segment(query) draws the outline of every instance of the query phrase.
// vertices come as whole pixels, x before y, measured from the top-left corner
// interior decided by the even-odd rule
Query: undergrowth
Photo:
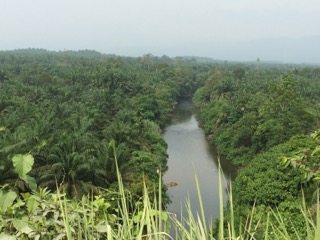
[[[139,239],[144,240],[149,239],[160,240],[164,239],[199,240],[211,239],[221,240],[225,239],[232,240],[262,239],[267,240],[279,239],[287,240],[292,239],[315,240],[320,239],[320,214],[319,193],[316,206],[309,208],[303,198],[301,204],[301,212],[304,218],[306,228],[304,233],[296,231],[292,234],[285,219],[277,210],[269,208],[267,218],[256,220],[254,205],[245,222],[236,226],[235,221],[231,184],[228,189],[229,202],[227,210],[224,209],[224,203],[221,170],[219,176],[220,216],[216,224],[209,223],[205,216],[202,201],[200,187],[197,177],[195,177],[195,183],[198,190],[199,212],[194,215],[192,210],[193,206],[187,200],[185,207],[187,211],[186,217],[179,217],[163,208],[162,195],[162,180],[159,181],[158,191],[149,191],[144,183],[143,195],[139,201],[133,201],[129,194],[125,189],[120,173],[117,170],[118,182],[118,191],[114,193],[101,191],[101,195],[91,196],[84,196],[80,199],[68,199],[65,193],[61,192],[58,185],[56,193],[51,193],[45,189],[39,188],[31,193],[22,193],[18,194],[10,189],[8,185],[2,186],[0,193],[0,240],[23,239],[76,239],[80,240],[103,239],[111,240],[116,239]],[[28,176],[24,172],[24,177]]]

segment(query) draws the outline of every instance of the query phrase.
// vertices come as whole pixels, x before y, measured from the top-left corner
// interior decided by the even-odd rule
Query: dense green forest
[[[108,187],[116,182],[114,153],[109,144],[114,141],[119,167],[126,183],[136,184],[136,179],[142,179],[142,174],[153,182],[157,180],[157,170],[163,172],[166,168],[166,145],[161,135],[161,128],[165,125],[178,98],[190,94],[204,79],[205,74],[208,70],[207,66],[169,59],[146,56],[136,59],[102,55],[92,51],[53,53],[42,50],[4,52],[0,54],[1,71],[0,80],[0,120],[1,132],[0,151],[1,165],[0,182],[9,184],[17,177],[12,168],[11,158],[16,154],[29,153],[34,157],[35,163],[31,174],[39,185],[54,190],[58,182],[70,196],[82,195],[100,187]],[[17,185],[25,192],[29,186]]]
[[[200,121],[210,143],[216,147],[220,156],[238,166],[238,176],[232,184],[233,196],[225,211],[225,226],[227,233],[230,220],[239,229],[248,227],[246,221],[254,208],[255,213],[250,222],[260,225],[253,230],[247,229],[248,233],[254,232],[256,239],[263,239],[263,234],[276,234],[274,228],[268,228],[269,215],[275,226],[284,227],[286,233],[280,239],[294,236],[298,239],[304,239],[312,230],[308,230],[309,219],[305,214],[311,208],[311,220],[316,215],[318,182],[320,178],[320,101],[320,68],[311,66],[264,64],[259,62],[246,64],[206,61],[195,58],[173,58],[148,55],[136,58],[107,55],[92,51],[65,52],[52,52],[44,50],[18,50],[0,52],[0,230],[0,239],[54,239],[75,239],[144,239],[143,234],[163,230],[169,223],[162,208],[167,200],[161,177],[166,170],[167,148],[162,133],[177,102],[182,98],[193,97]],[[189,218],[189,228],[175,223],[183,233],[180,239],[203,239],[196,234],[211,235],[206,239],[211,239],[219,233],[222,240],[221,221],[218,228],[209,231],[202,225],[196,225],[194,218]],[[149,239],[169,239],[165,233]],[[301,201],[306,204],[305,211],[301,211]],[[270,210],[278,211],[280,215],[272,215]],[[132,232],[123,230],[130,227]]]
[[[320,126],[320,69],[297,66],[292,67],[284,66],[248,66],[242,65],[227,69],[216,68],[212,70],[204,86],[198,89],[194,96],[194,102],[199,108],[202,125],[210,140],[216,147],[221,157],[231,161],[239,167],[239,173],[233,184],[234,206],[238,222],[244,221],[250,213],[252,205],[256,205],[256,221],[267,221],[268,206],[283,213],[290,233],[294,234],[293,228],[301,232],[306,227],[303,223],[304,218],[300,207],[303,189],[307,202],[312,205],[316,202],[316,192],[320,175],[319,169],[320,159],[320,136],[317,130]]]

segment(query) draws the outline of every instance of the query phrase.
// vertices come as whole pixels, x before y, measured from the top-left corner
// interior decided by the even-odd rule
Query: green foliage
[[[308,195],[313,196],[314,191],[314,187],[309,184],[307,185],[305,180],[304,173],[299,168],[288,168],[281,160],[285,156],[291,156],[303,149],[315,147],[317,142],[311,136],[297,135],[285,143],[278,145],[263,153],[255,157],[247,167],[242,170],[235,180],[234,185],[234,202],[238,217],[236,221],[240,222],[248,213],[248,209],[254,204],[265,219],[266,207],[272,207],[273,211],[277,211],[281,214],[287,229],[291,235],[295,234],[294,231],[298,231],[298,233],[302,233],[306,227],[302,220],[301,207],[297,202],[301,197],[302,187]],[[304,200],[306,203],[312,205],[314,197],[308,197],[308,201]],[[256,221],[260,220],[257,217]]]
[[[34,178],[27,175],[31,170],[33,166],[34,162],[34,159],[32,155],[28,154],[25,155],[19,154],[13,156],[12,161],[14,169],[18,175],[21,180],[25,181],[25,182],[29,187],[31,190],[35,191],[37,187],[36,181]]]
[[[8,191],[0,190],[0,212],[2,212],[2,213],[7,211],[7,209],[13,205],[13,203],[17,197],[17,195],[16,193],[12,191]]]
[[[124,189],[120,175],[118,175],[118,192],[103,191],[100,195],[93,197],[84,196],[80,199],[68,199],[63,192],[51,193],[44,189],[40,189],[32,194],[26,193],[15,197],[14,201],[7,207],[8,211],[2,213],[0,219],[0,239],[114,239],[155,239],[159,240],[170,239],[184,240],[209,239],[213,240],[218,239],[279,239],[288,240],[299,239],[314,240],[318,239],[320,214],[319,195],[313,208],[307,208],[305,200],[290,202],[286,201],[281,203],[276,211],[264,206],[250,207],[247,212],[247,220],[245,224],[237,223],[237,208],[235,213],[231,211],[226,213],[231,220],[226,219],[223,211],[220,212],[219,230],[208,224],[203,216],[202,199],[197,179],[196,183],[201,213],[201,217],[193,215],[192,207],[187,200],[186,209],[188,216],[183,220],[162,209],[161,199],[152,200],[145,184],[143,184],[143,193],[139,201],[131,200],[130,196]],[[221,174],[219,179],[220,191],[220,208],[223,209]],[[230,191],[229,196],[229,209],[233,209],[232,193]],[[160,182],[158,195],[162,196]],[[132,209],[128,210],[129,205]]]
[[[311,205],[314,198],[314,191],[317,187],[319,175],[319,139],[317,139],[317,132],[311,136],[305,135],[318,128],[320,93],[317,70],[313,68],[298,68],[294,72],[284,66],[273,67],[263,66],[257,70],[250,66],[230,66],[225,69],[216,69],[211,72],[204,86],[195,93],[193,100],[198,108],[201,123],[209,139],[216,147],[220,155],[241,167],[238,175],[234,182],[234,210],[237,216],[234,220],[239,225],[247,223],[246,218],[250,213],[250,207],[255,204],[256,215],[252,220],[254,224],[268,225],[264,219],[268,219],[275,224],[271,231],[273,235],[279,223],[286,231],[285,236],[291,239],[298,232],[301,239],[305,238],[307,234],[301,234],[306,227],[297,199],[301,199],[301,187],[305,190],[307,198],[306,204]],[[258,230],[256,239],[262,239],[265,234],[266,230]],[[268,216],[269,208],[279,212],[279,216]]]
[[[268,70],[267,74],[258,74],[250,69],[243,75],[235,77],[231,69],[223,72],[215,70],[209,77],[204,87],[200,88],[195,94],[194,99],[195,104],[199,107],[201,122],[206,132],[212,139],[220,154],[229,160],[239,165],[247,165],[256,154],[267,150],[290,139],[293,135],[307,133],[311,130],[316,128],[317,124],[317,116],[316,112],[319,112],[319,106],[316,101],[320,98],[312,98],[303,91],[307,88],[312,88],[317,82],[313,78],[307,81],[297,74],[288,74],[280,77],[275,75],[278,72],[274,69]],[[276,80],[270,80],[270,76],[273,76]],[[314,92],[319,91],[315,87]]]
[[[318,68],[283,65],[246,65],[220,63],[208,64],[185,58],[159,58],[148,54],[138,59],[104,55],[93,51],[63,52],[58,53],[41,50],[19,50],[0,53],[0,184],[15,185],[19,195],[5,186],[0,191],[0,239],[51,239],[55,237],[59,239],[143,239],[147,238],[166,239],[169,235],[168,225],[175,225],[178,239],[213,239],[214,231],[207,226],[204,218],[191,216],[192,205],[188,207],[190,215],[185,222],[171,217],[160,208],[165,201],[162,191],[161,175],[166,169],[166,144],[163,139],[161,129],[165,126],[178,99],[192,95],[195,90],[194,101],[198,107],[202,125],[210,141],[215,145],[222,156],[242,167],[234,185],[234,207],[231,195],[227,217],[221,214],[217,237],[221,239],[228,236],[232,239],[295,239],[318,239],[320,219],[319,202],[314,203],[314,194],[319,178],[319,140],[316,132],[312,137],[304,135],[319,127],[320,73]],[[299,199],[301,187],[305,189],[306,195],[301,208]],[[47,188],[58,193],[48,193],[43,187]],[[147,188],[155,190],[148,193]],[[243,221],[249,215],[249,220]]]
[[[68,52],[50,52],[42,50],[17,50],[0,52],[0,175],[0,183],[11,183],[18,176],[34,190],[35,183],[31,177],[35,178],[38,185],[56,191],[56,184],[69,195],[80,197],[84,194],[91,192],[96,193],[100,187],[107,188],[117,181],[113,152],[108,146],[111,141],[115,141],[117,150],[119,169],[126,176],[146,174],[153,182],[158,180],[157,169],[164,171],[166,167],[166,145],[162,139],[160,127],[165,126],[178,98],[192,93],[204,80],[203,76],[209,69],[208,65],[194,62],[155,57],[148,55],[141,58],[129,58],[105,55],[90,51]],[[33,171],[26,173],[31,167],[31,158],[16,154],[29,152],[34,158]],[[12,156],[18,172],[13,171]]]
[[[320,178],[320,131],[318,130],[309,136],[310,140],[313,144],[305,145],[297,149],[289,155],[282,157],[282,164],[286,167],[292,166],[291,167],[298,170],[303,176],[303,182],[306,183],[319,182]]]

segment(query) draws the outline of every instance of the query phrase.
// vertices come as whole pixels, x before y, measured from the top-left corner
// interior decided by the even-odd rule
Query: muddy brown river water
[[[193,110],[191,101],[181,101],[177,106],[174,112],[171,124],[165,129],[164,138],[168,145],[168,169],[164,176],[164,181],[168,186],[168,192],[171,202],[168,206],[167,210],[180,216],[186,216],[185,203],[189,198],[194,214],[199,213],[199,205],[195,180],[195,174],[198,176],[205,214],[208,221],[219,217],[219,185],[218,160],[214,150],[209,144],[206,138],[203,130],[199,127],[199,123]],[[223,170],[223,174],[224,204],[227,198],[226,189],[227,185],[235,174],[235,168],[228,162],[221,160],[221,165]]]

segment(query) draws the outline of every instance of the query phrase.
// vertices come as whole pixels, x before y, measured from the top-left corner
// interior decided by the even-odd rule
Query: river
[[[168,188],[168,192],[171,202],[167,207],[167,211],[177,214],[177,216],[186,216],[185,205],[187,199],[189,199],[195,215],[199,211],[199,206],[196,186],[195,181],[195,173],[198,177],[204,209],[207,221],[214,219],[219,217],[219,184],[218,161],[214,150],[207,142],[204,132],[200,127],[193,110],[191,101],[182,101],[177,105],[172,117],[172,123],[165,129],[164,138],[168,145],[168,169],[164,176],[164,182],[170,185],[177,185]],[[225,161],[221,163],[223,171],[224,204],[227,198],[226,189],[227,185],[235,173],[235,168]]]

